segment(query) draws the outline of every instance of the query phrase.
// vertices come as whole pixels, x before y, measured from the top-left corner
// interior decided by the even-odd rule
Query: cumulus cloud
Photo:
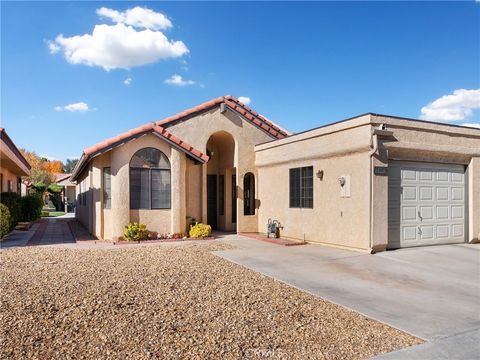
[[[249,97],[244,96],[240,96],[239,98],[238,96],[238,100],[243,103],[243,104],[248,105],[251,103],[251,98]]]
[[[48,41],[49,51],[54,54],[61,52],[69,63],[103,67],[106,71],[119,68],[124,69],[154,63],[164,59],[181,57],[189,52],[187,46],[181,41],[169,40],[165,34],[157,30],[166,28],[171,26],[171,22],[162,14],[154,12],[148,9],[138,7],[121,12],[106,8],[102,8],[97,11],[100,15],[111,19],[117,23],[113,25],[101,24],[95,26],[91,34],[78,35],[67,37],[62,34],[58,35],[53,41]]]
[[[175,74],[170,77],[170,78],[165,80],[165,83],[172,85],[179,86],[183,86],[194,85],[195,83],[195,81],[191,80],[184,80],[181,75]]]
[[[79,103],[74,103],[63,106],[57,106],[53,109],[58,112],[64,111],[75,112],[82,112],[82,113],[94,110],[89,108],[88,104],[87,104],[83,102],[77,102]]]
[[[464,123],[460,125],[463,126],[475,128],[479,128],[480,130],[480,123]]]
[[[128,86],[129,85],[131,84],[132,80],[132,78],[131,77],[127,77],[123,82],[124,84]]]
[[[137,6],[122,12],[117,11],[109,8],[103,7],[96,11],[99,16],[104,18],[108,18],[115,23],[121,23],[134,26],[135,27],[156,30],[164,30],[172,27],[172,23],[164,14],[156,12],[150,9]]]
[[[420,118],[425,120],[446,122],[463,120],[469,117],[473,114],[473,110],[480,108],[480,89],[473,89],[469,90],[465,89],[457,89],[451,94],[443,96],[428,104],[421,109],[421,114]]]

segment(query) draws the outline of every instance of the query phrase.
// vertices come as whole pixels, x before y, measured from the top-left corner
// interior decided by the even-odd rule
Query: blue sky
[[[480,2],[310,2],[300,3],[278,2],[192,2],[53,2],[1,2],[1,123],[17,145],[53,158],[79,157],[83,148],[141,124],[166,117],[215,97],[228,94],[251,98],[249,106],[291,131],[301,131],[366,112],[374,112],[460,124],[480,122]],[[160,45],[139,47],[138,42],[161,39]],[[129,42],[129,36],[139,41]],[[102,39],[101,30],[108,35]],[[97,25],[95,36],[90,36]]]

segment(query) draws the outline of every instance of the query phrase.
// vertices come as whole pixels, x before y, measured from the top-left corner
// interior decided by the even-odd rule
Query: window
[[[255,179],[253,174],[249,172],[249,173],[245,174],[244,179],[244,215],[255,215]]]
[[[219,175],[219,215],[223,216],[225,212],[225,179],[224,175]]]
[[[111,168],[106,166],[103,170],[103,207],[106,209],[111,209]]]
[[[171,206],[171,170],[169,161],[165,154],[159,150],[154,148],[145,148],[136,152],[132,158],[130,164],[130,209],[169,209]]]
[[[21,195],[21,187],[22,181],[20,176],[18,176],[17,179],[17,194]]]
[[[13,184],[12,180],[7,180],[7,191],[9,192],[13,192]]]
[[[290,169],[289,179],[290,185],[290,208],[313,208],[313,167],[306,167],[296,168]]]

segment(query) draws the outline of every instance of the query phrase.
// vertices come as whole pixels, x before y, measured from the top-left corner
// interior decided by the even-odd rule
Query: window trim
[[[152,147],[146,147],[137,150],[132,156],[129,163],[129,210],[170,210],[172,207],[172,178],[171,163],[169,158],[164,152],[159,149]],[[139,207],[132,207],[132,193],[131,189],[132,183],[132,169],[144,170],[148,170],[149,197],[149,202],[148,207],[142,207],[139,203]],[[153,207],[152,204],[153,193],[152,188],[152,170],[162,172],[169,172],[169,184],[170,188],[169,191],[168,206],[164,207]],[[169,167],[168,169],[161,167],[139,167],[131,166],[132,159],[134,158],[137,153],[146,149],[153,149],[160,152],[164,156],[168,163]]]
[[[289,168],[289,175],[288,179],[289,183],[289,208],[306,209],[314,209],[314,185],[313,178],[314,180],[313,171],[313,166],[302,166],[304,167]],[[311,177],[311,206],[305,204],[305,199],[304,192],[306,188],[303,182],[303,180]],[[293,201],[296,204],[292,204],[292,175],[295,171],[299,172],[298,180],[298,184],[294,184],[298,187],[299,196],[298,194],[298,199],[295,199],[295,194],[293,194]],[[311,168],[311,176],[308,177],[304,175],[304,170]]]

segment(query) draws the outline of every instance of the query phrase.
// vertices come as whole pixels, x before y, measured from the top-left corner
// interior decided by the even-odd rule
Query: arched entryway
[[[207,165],[207,222],[215,229],[226,231],[235,231],[237,220],[237,200],[236,179],[235,156],[235,141],[232,135],[224,131],[220,131],[211,135],[206,145],[206,152],[211,157]]]

